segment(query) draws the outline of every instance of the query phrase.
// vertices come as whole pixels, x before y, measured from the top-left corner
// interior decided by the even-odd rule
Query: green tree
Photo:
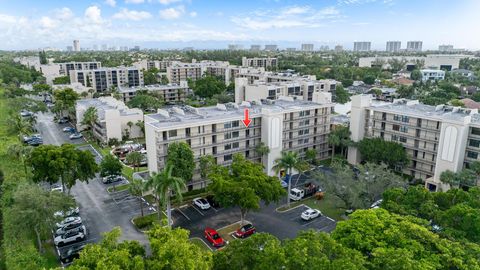
[[[127,153],[126,160],[128,164],[133,166],[135,171],[138,171],[138,166],[139,168],[141,164],[144,159],[145,158],[143,154],[137,151],[133,151],[128,154]]]
[[[157,98],[150,95],[140,94],[141,95],[137,95],[131,99],[128,103],[129,108],[138,108],[144,110],[142,111],[155,110],[161,108],[163,105],[162,101]]]
[[[137,122],[135,124],[141,131],[143,135],[144,137],[145,135],[145,126],[143,121],[139,120],[137,120]]]
[[[12,211],[16,214],[12,216],[14,220],[13,222],[23,229],[31,232],[35,234],[39,252],[43,253],[42,239],[49,239],[51,235],[51,230],[57,220],[54,217],[54,213],[61,210],[66,210],[75,205],[75,204],[72,198],[59,192],[49,192],[36,185],[24,184],[17,187],[17,188],[13,195]]]
[[[350,96],[348,92],[344,89],[342,85],[338,85],[336,86],[335,95],[335,102],[342,104],[344,104],[350,101]]]
[[[403,167],[409,163],[409,159],[405,150],[402,144],[395,142],[389,141],[385,141],[381,138],[363,138],[358,144],[358,148],[361,154],[362,160],[367,162],[371,162],[379,164],[383,162],[393,169],[398,169]]]
[[[314,165],[316,164],[317,157],[317,153],[315,149],[308,149],[305,153],[305,158],[309,164]]]
[[[43,84],[44,83],[40,84],[34,84],[33,86],[33,90],[39,93],[50,93],[52,90],[51,86],[47,84]]]
[[[114,269],[137,270],[141,270],[146,269],[145,257],[146,253],[144,247],[137,241],[124,241],[119,243],[121,232],[120,227],[116,227],[111,231],[103,234],[102,240],[97,244],[89,244],[82,250],[80,258],[74,260],[69,269],[77,270],[90,269]]]
[[[81,124],[87,126],[90,132],[91,130],[92,134],[93,135],[94,124],[98,121],[98,115],[97,108],[95,107],[88,107],[86,111],[84,112],[82,122],[81,120]]]
[[[43,65],[48,63],[48,62],[45,51],[44,52],[43,50],[39,52],[39,58],[40,64],[42,64]]]
[[[33,150],[33,147],[29,146],[25,146],[21,144],[15,143],[17,144],[13,144],[9,145],[7,149],[7,153],[12,157],[16,159],[20,159],[21,162],[24,168],[25,177],[26,176],[28,176],[28,171],[27,164],[26,160],[28,160]]]
[[[350,135],[350,131],[348,127],[344,126],[337,126],[329,133],[327,141],[332,147],[332,162],[334,157],[336,147],[339,146],[341,147],[341,152],[343,157],[347,156],[346,155],[346,151],[347,147],[351,144]]]
[[[69,88],[64,88],[66,89],[57,90],[53,92],[54,99],[55,101],[55,107],[54,105],[53,109],[55,112],[59,113],[60,117],[64,117],[64,112],[68,112],[73,111],[77,100],[79,99],[79,96],[73,89]]]
[[[127,125],[129,128],[129,134],[132,134],[132,128],[134,124],[132,121],[128,121],[127,124]]]
[[[250,211],[260,209],[260,200],[268,204],[272,202],[278,202],[285,192],[281,186],[277,178],[269,176],[263,172],[263,166],[245,159],[241,154],[234,154],[232,165],[228,168],[217,166],[210,175],[212,182],[207,188],[214,194],[216,200],[222,205],[226,207],[233,206],[238,206],[240,210],[242,225],[246,215]]]
[[[157,76],[158,72],[159,74],[159,70],[155,68],[152,68],[148,70],[143,70],[144,78],[144,84],[147,85],[151,85],[156,84],[158,83]]]
[[[461,107],[465,107],[465,105],[461,100],[457,99],[453,99],[451,100],[450,100],[449,104],[452,106]]]
[[[130,181],[129,188],[130,193],[138,199],[140,206],[141,211],[141,215],[142,217],[144,216],[143,203],[142,196],[143,198],[143,193],[145,189],[145,182],[141,179],[132,179],[134,180]]]
[[[167,156],[167,163],[172,165],[175,169],[173,172],[173,176],[179,177],[185,180],[185,182],[189,182],[192,178],[195,167],[193,151],[192,151],[190,146],[185,142],[175,142],[168,145]]]
[[[168,77],[166,75],[162,75],[161,78],[160,83],[163,85],[167,85],[169,82]]]
[[[372,85],[374,84],[376,79],[375,76],[371,75],[367,75],[363,78],[363,82],[368,85]]]
[[[396,92],[399,96],[401,98],[406,98],[411,99],[413,96],[415,92],[415,88],[412,86],[400,85],[397,90]]]
[[[174,168],[171,164],[167,164],[167,166],[159,173],[154,175],[149,178],[146,184],[146,188],[152,189],[157,198],[157,210],[159,219],[161,219],[161,205],[166,205],[167,211],[167,216],[168,226],[172,226],[171,209],[171,200],[172,192],[174,192],[176,200],[180,202],[183,200],[182,192],[186,187],[185,182],[182,178],[174,176],[173,173]]]
[[[32,122],[28,121],[20,116],[20,114],[16,113],[12,115],[7,119],[7,124],[10,134],[17,134],[20,141],[22,140],[22,135],[30,135],[33,131],[33,126]]]
[[[416,69],[412,71],[410,75],[410,78],[413,80],[417,81],[422,79],[422,72],[421,74],[420,70]]]
[[[284,150],[281,154],[281,157],[274,160],[274,165],[272,169],[278,174],[283,170],[284,170],[286,174],[286,178],[288,181],[287,201],[287,205],[290,206],[290,200],[289,195],[291,192],[291,181],[292,183],[293,170],[300,171],[304,171],[304,164],[300,159],[297,152],[286,152]]]
[[[111,175],[121,175],[123,167],[123,166],[120,160],[114,156],[110,154],[109,154],[104,157],[103,158],[100,164],[100,173],[101,177],[103,177]]]
[[[189,231],[181,228],[172,229],[168,227],[155,226],[153,229],[149,230],[147,234],[149,239],[152,252],[152,256],[147,261],[147,269],[175,269],[206,270],[212,268],[212,253],[203,251],[200,247],[192,243],[189,238]]]
[[[192,83],[192,88],[195,94],[196,95],[203,98],[210,98],[214,96],[215,94],[219,94],[223,93],[226,89],[226,84],[215,77],[211,76],[205,76],[204,78],[198,79]]]
[[[215,158],[211,155],[203,155],[205,156],[201,156],[199,160],[199,166],[200,174],[203,179],[205,179],[211,171],[212,167],[216,165]]]
[[[260,154],[261,159],[261,163],[263,164],[263,160],[264,156],[269,154],[270,153],[270,149],[269,148],[264,142],[261,142],[255,146],[255,151],[259,156]]]

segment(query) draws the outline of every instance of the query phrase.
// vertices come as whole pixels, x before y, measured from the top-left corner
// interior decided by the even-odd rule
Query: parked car
[[[64,234],[68,232],[75,231],[79,231],[86,235],[86,228],[83,224],[82,222],[73,222],[75,223],[71,223],[63,227],[56,230],[55,232],[55,236],[63,235]]]
[[[206,199],[202,198],[197,198],[193,199],[194,206],[195,205],[200,208],[200,209],[205,210],[209,209],[211,207],[209,203]]]
[[[124,176],[120,175],[110,175],[102,178],[102,182],[105,184],[113,183],[115,182],[126,181],[126,178]]]
[[[38,146],[43,144],[43,139],[39,138],[35,138],[30,140],[26,143],[30,146]]]
[[[306,211],[302,212],[301,217],[303,220],[307,221],[318,217],[321,216],[321,212],[319,210],[315,209],[307,209]]]
[[[224,240],[218,233],[215,229],[207,227],[204,232],[205,237],[209,243],[210,242],[214,247],[221,247],[225,245],[226,243]]]
[[[84,136],[80,133],[74,133],[70,135],[69,138],[72,139],[78,139],[83,137]]]
[[[76,128],[70,127],[65,127],[61,130],[63,130],[63,132],[73,133],[77,133],[75,129]]]
[[[53,184],[52,186],[51,184],[50,190],[53,191],[63,192],[63,186],[60,184]]]
[[[383,199],[380,199],[378,200],[373,203],[372,204],[370,207],[370,208],[375,209],[379,208],[381,204],[383,201]]]
[[[64,218],[74,216],[78,216],[79,214],[79,207],[73,207],[68,210],[64,212],[65,211],[59,211],[54,213],[54,216],[57,217],[62,217]]]
[[[83,243],[82,245],[78,245],[71,247],[66,251],[60,254],[60,259],[63,263],[67,263],[71,262],[75,259],[78,259],[79,257],[80,252],[82,251],[85,246]]]
[[[58,122],[60,124],[64,124],[69,122],[67,121],[69,121],[67,117],[63,117],[59,119]]]
[[[211,207],[221,207],[221,205],[216,201],[214,196],[212,195],[208,195],[207,197],[206,195],[206,200],[207,200]]]
[[[85,239],[85,234],[79,231],[71,231],[62,235],[56,236],[54,239],[54,241],[55,245],[60,246],[62,246],[66,244],[71,243],[77,242]]]
[[[65,218],[65,219],[58,223],[56,223],[57,228],[60,228],[65,226],[71,223],[78,222],[82,222],[82,221],[81,217],[69,217]]]
[[[33,115],[33,112],[31,112],[27,110],[22,110],[20,113],[21,116],[24,117],[29,117]]]
[[[251,224],[247,224],[241,227],[234,233],[236,237],[241,238],[245,238],[255,233],[256,233],[256,228]]]
[[[34,134],[30,136],[23,136],[23,142],[26,143],[27,143],[32,140],[38,139],[43,140],[42,136],[39,134]]]

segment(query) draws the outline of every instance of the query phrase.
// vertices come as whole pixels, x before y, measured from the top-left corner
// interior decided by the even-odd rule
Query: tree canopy
[[[128,102],[128,106],[132,108],[138,108],[143,110],[144,111],[151,110],[155,110],[162,107],[163,106],[163,102],[157,98],[153,96],[144,94],[139,94],[134,97]]]
[[[386,141],[381,138],[363,138],[358,144],[358,148],[361,154],[361,159],[367,162],[380,163],[384,163],[388,165],[391,169],[396,169],[401,168],[407,165],[409,161],[407,154],[402,144],[395,142],[390,141]]]
[[[203,98],[211,98],[215,95],[221,94],[226,90],[226,86],[224,82],[212,76],[206,76],[202,78],[190,83],[191,87],[196,95]]]
[[[104,156],[100,164],[100,175],[103,177],[110,175],[120,175],[122,172],[123,166],[120,160],[109,153],[108,155]]]
[[[188,144],[184,142],[175,142],[170,144],[169,144],[167,152],[167,163],[172,165],[175,169],[172,175],[184,179],[185,182],[189,182],[192,178],[195,167],[193,152]]]

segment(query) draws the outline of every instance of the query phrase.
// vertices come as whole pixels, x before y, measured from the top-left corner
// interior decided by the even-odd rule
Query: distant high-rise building
[[[81,51],[80,50],[80,45],[79,40],[74,40],[73,43],[73,50],[77,52]]]
[[[454,49],[453,45],[439,45],[439,49],[437,50],[444,52],[452,52]]]
[[[357,52],[361,52],[370,51],[371,49],[371,42],[361,41],[363,42],[354,42],[354,48],[353,50]]]
[[[286,51],[289,52],[295,52],[296,50],[296,48],[292,48],[294,47],[290,48],[286,48]]]
[[[73,47],[71,46],[67,46],[67,50],[68,52],[72,52],[73,51]]]
[[[401,41],[387,41],[386,44],[386,51],[389,52],[396,52],[400,51],[401,47]]]
[[[305,52],[310,52],[314,50],[314,44],[301,44],[301,50]]]
[[[341,45],[336,45],[334,49],[336,53],[337,52],[342,52],[343,50],[343,46]]]
[[[423,42],[421,41],[408,41],[407,44],[407,51],[414,52],[418,52],[422,51],[422,46]]]
[[[228,46],[228,50],[241,50],[242,48],[242,46],[237,44],[229,44]]]
[[[272,44],[268,45],[265,45],[265,51],[277,51],[278,47],[276,46],[278,45]]]
[[[250,47],[250,51],[260,51],[261,49],[261,45],[251,45]]]
[[[108,49],[108,45],[107,44],[103,44],[102,47],[102,51],[107,51]]]
[[[320,51],[329,51],[329,46],[327,45],[321,45],[320,47]]]
[[[140,46],[137,45],[133,47],[132,50],[135,51],[140,51]],[[127,48],[129,47],[123,46]],[[121,48],[123,48],[122,46]]]

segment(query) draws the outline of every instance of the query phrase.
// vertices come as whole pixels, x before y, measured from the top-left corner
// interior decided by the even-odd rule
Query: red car
[[[205,234],[205,238],[215,247],[221,247],[225,245],[225,243],[224,239],[220,236],[216,230],[211,228],[207,227],[204,232]]]
[[[256,232],[256,228],[251,224],[247,224],[241,227],[235,232],[235,236],[239,238],[245,238],[255,233]]]

